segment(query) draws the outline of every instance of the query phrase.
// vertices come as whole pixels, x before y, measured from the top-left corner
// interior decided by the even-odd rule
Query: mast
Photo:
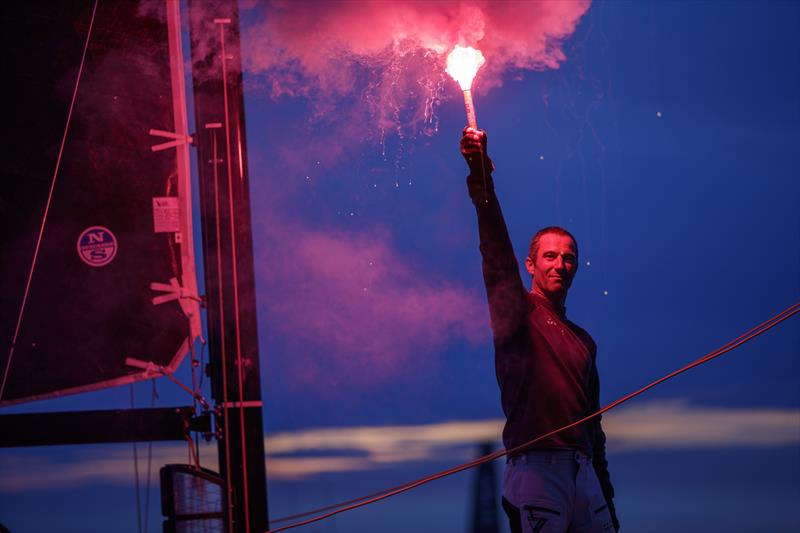
[[[212,395],[216,405],[220,474],[226,480],[231,511],[228,530],[240,532],[259,532],[268,529],[266,482],[255,295],[254,271],[245,131],[238,10],[235,0],[189,0],[189,8],[196,129],[195,142],[198,152],[198,169],[202,224],[210,363],[209,374],[212,380]]]
[[[472,512],[471,533],[498,533],[500,529],[498,519],[497,484],[494,463],[488,462],[481,465],[473,474],[471,491],[472,495]],[[480,447],[479,458],[493,452],[492,442],[486,442]]]
[[[0,391],[0,406],[96,390],[172,374],[202,331],[193,252],[188,126],[182,56],[179,0],[165,0],[149,4],[101,2],[89,6],[68,4],[59,11],[32,5],[14,15],[21,20],[31,19],[28,25],[11,25],[23,52],[9,70],[16,92],[11,120],[23,125],[6,146],[10,180],[29,184],[0,215],[17,235],[0,245],[0,294],[24,295],[21,302],[0,298]],[[225,532],[254,532],[267,530],[266,488],[250,220],[236,4],[194,1],[191,25],[202,215],[212,382],[221,472],[230,517]],[[168,440],[186,441],[192,432],[211,433],[210,416],[202,399],[203,414],[194,406],[0,415],[0,447]],[[68,101],[52,85],[74,78],[73,66],[79,73]],[[171,465],[178,476],[201,471],[195,466]],[[49,218],[40,218],[42,197],[47,199]],[[59,147],[55,171],[48,156]],[[197,383],[183,387],[197,399]],[[201,56],[197,44],[213,43]],[[68,108],[67,127],[60,121]],[[193,516],[198,520],[218,518],[214,516]],[[78,65],[62,61],[74,57]],[[50,25],[44,33],[40,20]]]

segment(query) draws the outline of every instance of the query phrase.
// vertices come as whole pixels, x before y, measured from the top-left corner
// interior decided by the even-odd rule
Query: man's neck
[[[561,315],[565,314],[565,303],[567,294],[566,291],[554,293],[544,293],[534,282],[533,293],[549,301],[554,309]]]

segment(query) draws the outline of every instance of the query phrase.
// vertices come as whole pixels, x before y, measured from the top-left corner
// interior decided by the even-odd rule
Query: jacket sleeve
[[[470,195],[477,212],[480,246],[484,281],[487,293],[492,329],[496,346],[500,346],[511,341],[518,334],[526,319],[529,302],[520,276],[513,248],[498,200],[495,194],[492,176],[492,165],[490,159],[483,172],[473,170],[467,179]]]
[[[595,425],[593,432],[594,436],[593,465],[610,512],[615,531],[619,531],[620,525],[613,502],[614,492],[610,479],[606,457],[605,446],[606,438],[601,426],[601,415],[592,420]],[[593,373],[592,380],[593,386],[592,412],[599,410],[599,379],[596,364],[593,367]]]

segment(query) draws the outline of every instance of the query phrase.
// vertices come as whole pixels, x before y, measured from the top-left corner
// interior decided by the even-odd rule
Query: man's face
[[[540,237],[538,247],[535,258],[526,257],[526,268],[533,277],[533,288],[535,292],[546,297],[555,296],[565,296],[572,282],[578,266],[575,244],[569,236],[552,233],[546,233]]]

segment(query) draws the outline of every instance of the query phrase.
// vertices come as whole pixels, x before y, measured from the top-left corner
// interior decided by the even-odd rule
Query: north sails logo
[[[101,267],[110,263],[116,255],[118,247],[117,239],[109,229],[101,226],[93,226],[84,230],[80,235],[77,242],[77,252],[82,261],[88,265],[94,267]]]

